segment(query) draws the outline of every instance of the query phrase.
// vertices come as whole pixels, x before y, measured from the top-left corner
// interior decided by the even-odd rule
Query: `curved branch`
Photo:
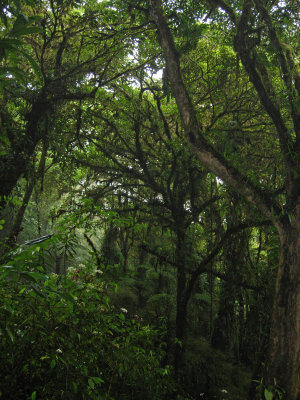
[[[173,38],[164,16],[160,0],[151,0],[150,4],[152,16],[156,24],[160,37],[161,46],[163,50],[173,92],[183,123],[188,142],[198,158],[205,166],[232,187],[236,191],[253,204],[257,206],[266,217],[274,220],[275,216],[280,216],[280,209],[274,201],[270,198],[269,194],[264,192],[233,166],[209,144],[203,134],[201,126],[197,119],[194,107],[188,94],[182,78],[178,54],[177,54]]]

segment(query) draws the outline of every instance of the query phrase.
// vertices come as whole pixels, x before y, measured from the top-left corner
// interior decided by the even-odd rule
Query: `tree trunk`
[[[52,105],[45,100],[46,96],[45,97],[44,89],[32,105],[31,111],[27,115],[27,126],[23,136],[20,131],[18,138],[18,145],[15,144],[11,149],[11,153],[0,157],[0,180],[1,184],[0,189],[0,209],[4,207],[7,201],[7,198],[11,193],[20,178],[23,174],[28,172],[28,168],[30,165],[30,161],[35,151],[37,145],[42,138],[45,144],[48,142],[48,122],[50,118],[52,110]]]
[[[12,248],[16,245],[17,238],[20,232],[22,227],[21,226],[24,216],[26,210],[33,191],[35,183],[35,179],[31,179],[28,183],[27,186],[23,199],[22,204],[17,213],[7,241],[7,245]]]
[[[274,300],[270,334],[269,350],[266,367],[265,376],[265,384],[282,388],[286,393],[283,398],[287,400],[295,400],[300,399],[299,388],[300,338],[300,220],[299,216],[296,226],[292,227],[278,228],[281,244],[280,257],[274,296]]]
[[[21,225],[23,221],[24,215],[31,197],[34,187],[38,179],[42,179],[40,180],[43,181],[44,170],[45,166],[48,148],[49,144],[46,138],[43,144],[43,149],[40,160],[37,170],[32,172],[32,176],[29,178],[23,199],[22,204],[17,213],[6,244],[10,247],[14,247],[17,240],[18,235],[21,230]]]
[[[181,232],[177,232],[177,238],[175,255],[175,259],[177,266],[177,285],[176,308],[176,324],[175,331],[176,339],[174,357],[174,363],[175,377],[178,377],[178,374],[185,346],[186,323],[187,321],[187,303],[185,300],[186,282],[185,259],[185,246],[184,244],[185,236],[184,232],[179,231]]]
[[[186,324],[187,320],[187,304],[184,299],[185,299],[185,290],[186,274],[183,268],[178,268],[177,275],[177,290],[176,313],[176,336],[175,351],[174,364],[175,374],[177,377],[180,366],[182,358],[185,348]]]

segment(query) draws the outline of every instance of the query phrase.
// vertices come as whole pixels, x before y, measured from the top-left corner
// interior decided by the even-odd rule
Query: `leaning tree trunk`
[[[283,398],[289,400],[295,400],[300,399],[299,386],[300,382],[299,378],[300,348],[300,217],[297,222],[293,227],[278,228],[281,244],[280,257],[274,296],[273,312],[272,317],[270,335],[269,353],[267,360],[265,375],[266,385],[277,386],[284,389],[286,393]]]

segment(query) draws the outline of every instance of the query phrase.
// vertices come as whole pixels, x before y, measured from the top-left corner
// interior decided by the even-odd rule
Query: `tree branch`
[[[173,38],[164,16],[160,0],[150,0],[151,14],[155,22],[160,35],[160,40],[164,55],[173,92],[183,123],[188,142],[198,158],[206,167],[227,183],[236,191],[247,199],[248,201],[257,206],[266,217],[274,220],[274,217],[280,215],[280,209],[269,195],[254,185],[247,176],[245,176],[234,167],[208,143],[203,134],[201,126],[197,119],[195,110],[186,89],[182,78],[178,54],[177,54]]]

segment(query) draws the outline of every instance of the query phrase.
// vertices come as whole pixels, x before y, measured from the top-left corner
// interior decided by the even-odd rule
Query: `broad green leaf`
[[[8,49],[15,48],[15,46],[19,46],[23,45],[23,42],[18,39],[6,38],[4,39],[0,39],[0,48]]]
[[[11,32],[11,35],[14,36],[20,36],[43,32],[43,28],[41,27],[22,27],[20,28],[15,30]]]
[[[272,392],[267,389],[265,389],[264,392],[265,400],[271,400],[273,399],[273,395]]]
[[[119,314],[120,320],[121,318],[124,322],[125,318],[125,317],[123,313]]]
[[[23,14],[19,14],[17,18],[14,23],[13,28],[11,32],[12,36],[14,33],[14,32],[21,28],[26,26],[27,24],[28,26],[29,21],[27,16]]]
[[[93,380],[94,379],[90,378],[88,380],[89,387],[93,389],[94,389],[95,385]]]

